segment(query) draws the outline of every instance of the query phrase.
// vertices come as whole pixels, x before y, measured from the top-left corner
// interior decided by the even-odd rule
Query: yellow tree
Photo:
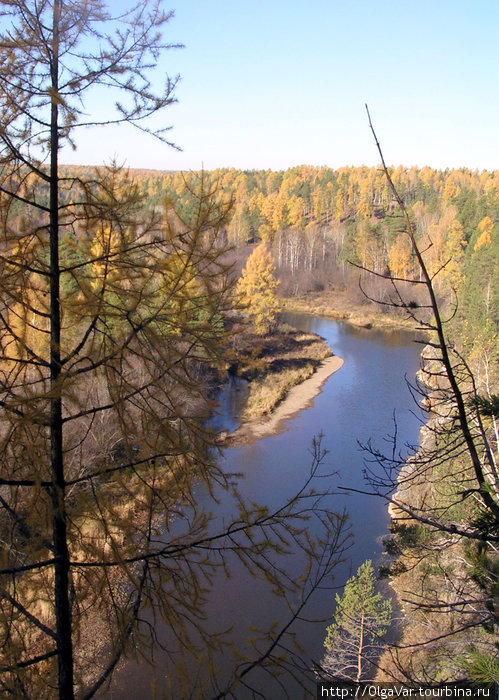
[[[248,315],[254,323],[256,332],[262,335],[270,331],[275,323],[276,315],[278,308],[278,303],[275,293],[279,283],[275,276],[275,267],[272,255],[267,249],[263,242],[253,252],[248,259],[245,267],[237,283],[236,291],[238,304]]]
[[[465,249],[467,243],[464,236],[463,227],[459,220],[455,217],[451,222],[446,234],[445,245],[445,255],[447,259],[444,269],[442,271],[442,277],[447,280],[453,289],[457,290],[462,282],[463,274],[463,264]]]
[[[299,196],[293,195],[290,199],[288,204],[289,210],[289,222],[291,226],[298,226],[304,221],[303,212],[303,200]]]
[[[259,235],[261,239],[272,244],[274,229],[274,213],[277,196],[277,192],[272,192],[267,196],[262,198],[261,212],[264,220],[258,231]]]
[[[408,276],[411,266],[411,255],[412,251],[408,237],[403,234],[400,234],[391,246],[388,255],[390,272],[394,277],[401,278],[405,278]]]
[[[474,247],[474,252],[483,246],[492,244],[492,236],[494,228],[494,223],[489,216],[485,216],[479,223],[478,227],[479,233],[477,240]]]

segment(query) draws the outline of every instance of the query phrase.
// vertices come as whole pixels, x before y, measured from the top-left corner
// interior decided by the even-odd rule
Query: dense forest
[[[345,167],[336,170],[325,167],[299,166],[282,172],[262,171],[215,170],[202,174],[220,202],[232,201],[232,211],[224,232],[225,243],[243,256],[249,254],[246,245],[264,241],[272,252],[281,283],[280,292],[282,296],[297,296],[309,293],[348,287],[355,298],[358,275],[352,264],[386,277],[407,278],[419,273],[406,233],[402,216],[381,168]],[[498,274],[499,172],[460,170],[438,171],[428,167],[420,169],[399,166],[391,169],[393,181],[413,220],[417,238],[443,304],[456,304],[460,337],[470,355],[492,345],[496,338],[499,285]],[[183,219],[192,216],[192,191],[202,173],[137,171],[133,172],[146,198],[147,208],[162,208],[169,201]],[[384,301],[387,287],[382,285],[380,301]]]

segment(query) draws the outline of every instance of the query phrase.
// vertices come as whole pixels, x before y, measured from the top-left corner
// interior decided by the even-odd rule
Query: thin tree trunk
[[[414,230],[404,203],[397,191],[384,160],[383,154],[372,124],[369,112],[366,105],[370,125],[382,163],[384,173],[399,207],[403,214],[406,224],[406,229],[411,241],[412,248],[422,274],[422,278],[430,299],[430,303],[434,318],[434,329],[437,334],[439,347],[442,357],[442,361],[455,403],[457,410],[460,429],[469,452],[480,495],[484,503],[495,518],[499,518],[499,507],[487,487],[487,482],[478,452],[474,442],[467,416],[465,402],[453,369],[442,321],[433,286],[432,280],[415,239]]]
[[[362,612],[361,621],[358,650],[357,655],[357,673],[356,682],[360,683],[362,676],[362,657],[364,638],[364,632],[365,614],[366,613]]]
[[[50,335],[51,339],[50,356],[50,459],[53,485],[51,491],[53,511],[54,577],[54,592],[58,662],[59,694],[60,700],[70,700],[74,699],[73,678],[73,659],[71,625],[71,613],[69,595],[69,559],[65,502],[65,488],[63,455],[62,406],[60,377],[61,371],[61,322],[60,299],[59,234],[59,211],[58,154],[59,144],[57,95],[58,87],[58,78],[59,26],[62,0],[55,0],[53,8],[53,31],[51,81],[52,91],[50,146],[50,216],[49,232],[50,244]]]

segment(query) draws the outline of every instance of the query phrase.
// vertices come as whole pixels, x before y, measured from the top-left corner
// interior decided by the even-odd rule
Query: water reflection
[[[229,375],[226,383],[217,394],[216,399],[218,405],[214,415],[209,422],[210,427],[214,430],[218,432],[226,431],[230,433],[236,429],[239,425],[239,417],[248,397],[249,389],[248,382],[245,380],[233,375]]]

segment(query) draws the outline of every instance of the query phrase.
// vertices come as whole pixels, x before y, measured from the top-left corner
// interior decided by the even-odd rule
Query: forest
[[[351,296],[361,301],[364,297],[356,292],[358,276],[353,265],[386,277],[407,278],[420,273],[406,234],[402,215],[381,168],[346,167],[335,170],[324,167],[299,166],[283,172],[218,170],[202,174],[216,189],[216,199],[232,202],[230,218],[223,231],[224,242],[243,258],[248,254],[248,245],[261,241],[271,250],[280,282],[279,294],[288,297],[348,288]],[[390,169],[392,179],[409,212],[419,245],[425,251],[425,260],[442,304],[456,305],[456,323],[468,353],[480,353],[480,344],[492,347],[496,338],[498,289],[497,273],[499,198],[499,172],[460,170],[437,171],[427,167],[421,169],[398,167]],[[189,192],[201,173],[168,173],[133,171],[150,209],[160,207],[165,198],[174,205],[180,216],[189,216],[193,205]],[[388,287],[381,283],[381,302]]]
[[[222,171],[181,174],[62,166],[62,176],[70,185],[62,194],[63,206],[71,206],[79,183],[90,182],[97,193],[97,181],[111,204],[127,211],[127,229],[120,234],[110,219],[104,228],[100,211],[96,225],[69,233],[60,246],[67,323],[65,335],[70,360],[80,335],[93,324],[103,338],[92,352],[92,374],[117,342],[129,344],[130,294],[135,294],[133,334],[147,308],[149,329],[138,331],[133,363],[142,364],[140,344],[150,353],[154,337],[168,340],[169,367],[182,363],[160,391],[168,391],[173,420],[182,420],[192,435],[187,449],[168,431],[167,446],[148,445],[156,459],[168,453],[169,470],[194,460],[198,476],[207,457],[196,423],[206,412],[201,395],[217,380],[213,371],[249,353],[248,338],[229,340],[227,359],[218,358],[213,342],[220,343],[237,302],[233,284],[252,255],[264,244],[266,272],[253,271],[265,289],[262,336],[273,338],[276,307],[297,304],[305,311],[324,303],[325,314],[354,308],[351,321],[420,326],[431,341],[431,309],[425,308],[424,293],[411,279],[422,279],[400,209],[381,169],[297,167],[283,173]],[[340,634],[341,655],[327,636],[326,655],[318,677],[357,680],[375,675],[378,680],[408,680],[425,684],[467,677],[485,681],[496,678],[493,643],[496,626],[494,606],[497,561],[493,554],[496,526],[486,519],[482,543],[466,542],[467,532],[455,543],[453,535],[400,516],[392,507],[392,532],[385,544],[394,561],[384,573],[402,598],[411,595],[413,611],[401,644],[385,648],[376,635],[362,648],[363,676],[350,676],[347,649],[357,643]],[[482,401],[484,434],[496,446],[497,325],[499,180],[495,172],[407,170],[400,167],[388,169],[404,202],[437,297],[440,312],[448,317],[447,343],[466,361],[470,377],[459,378],[468,396],[471,376],[475,401]],[[429,419],[422,444],[421,470],[409,478],[406,492],[418,504],[425,493],[422,512],[431,518],[442,510],[454,525],[468,526],[481,516],[466,504],[471,488],[462,491],[467,468],[461,440],[434,427],[436,406],[450,401],[438,395],[439,379],[430,345],[423,353],[429,377],[421,376],[421,401],[429,407]],[[71,488],[87,481],[86,459],[93,454],[100,464],[90,478],[139,467],[145,459],[128,419],[141,415],[136,399],[132,413],[113,419],[116,442],[104,452],[79,445],[78,468],[68,473]],[[40,324],[28,322],[46,293],[29,279],[22,298],[30,300],[22,311],[14,309],[5,353],[14,341],[18,360],[27,349],[39,362],[48,350]],[[375,454],[385,473],[368,476],[378,493],[400,488],[400,461],[394,458],[389,478],[385,458]],[[87,423],[86,414],[111,410],[119,388],[97,374],[93,381],[115,397],[102,405],[74,412],[74,421]],[[112,515],[104,510],[99,496],[100,514],[93,528],[108,529],[110,517],[122,527],[129,510]],[[124,375],[121,401],[144,388]],[[444,495],[429,491],[429,485],[442,478],[442,468],[451,484]],[[24,202],[12,205],[14,227],[23,227]],[[442,577],[454,576],[453,591],[443,598],[439,589]],[[253,359],[244,376],[256,377],[264,369]],[[485,609],[469,626],[470,611],[483,604]],[[146,433],[158,418],[146,416],[141,428]],[[420,601],[432,599],[437,613],[421,606]],[[29,197],[29,178],[22,181],[23,198]],[[248,300],[258,307],[258,294],[253,287]],[[119,422],[126,426],[126,443],[120,437]],[[137,221],[140,230],[131,235],[130,221]],[[43,186],[37,190],[38,203],[46,197]],[[88,504],[77,519],[91,517]],[[124,484],[112,486],[115,500]],[[156,361],[166,362],[163,350]],[[126,493],[139,493],[127,484]],[[74,505],[81,512],[81,496]],[[358,606],[358,592],[350,605]],[[346,656],[343,670],[337,663]],[[180,408],[188,397],[188,410]]]

